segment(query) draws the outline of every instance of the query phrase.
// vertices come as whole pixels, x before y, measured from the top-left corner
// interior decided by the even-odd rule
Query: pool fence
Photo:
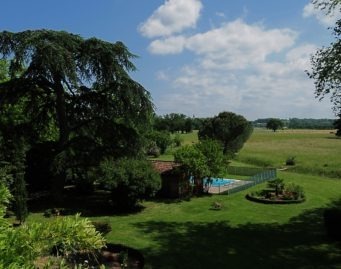
[[[230,184],[224,186],[210,187],[209,192],[215,194],[223,194],[228,195],[242,191],[259,184],[264,182],[270,180],[277,178],[277,172],[275,168],[259,168],[247,167],[231,166],[227,166],[227,173],[230,175],[248,176],[248,178],[244,180],[237,180]]]

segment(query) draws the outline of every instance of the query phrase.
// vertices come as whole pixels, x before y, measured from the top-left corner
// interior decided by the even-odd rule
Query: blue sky
[[[0,30],[17,32],[29,29],[42,29],[64,30],[80,35],[85,38],[96,37],[110,42],[123,41],[132,52],[140,57],[133,61],[139,70],[130,75],[145,87],[151,94],[158,114],[165,114],[175,112],[197,117],[213,116],[222,111],[231,111],[242,115],[251,120],[268,117],[293,118],[334,118],[329,100],[321,102],[314,98],[314,90],[313,81],[308,78],[304,71],[310,68],[309,57],[317,48],[328,45],[333,39],[328,26],[332,26],[338,14],[328,17],[314,9],[308,0],[242,0],[238,1],[210,0],[63,0],[56,1],[36,0],[4,0],[1,5]]]

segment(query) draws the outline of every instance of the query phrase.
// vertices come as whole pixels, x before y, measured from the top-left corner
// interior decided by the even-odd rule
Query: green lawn
[[[331,241],[326,237],[322,219],[323,209],[341,203],[341,179],[330,178],[288,171],[278,172],[278,176],[288,182],[294,182],[304,187],[307,199],[303,204],[281,205],[267,205],[254,203],[245,199],[245,194],[265,187],[265,183],[233,195],[219,195],[197,198],[182,202],[158,201],[148,201],[143,203],[144,208],[140,213],[120,215],[103,214],[92,218],[98,220],[107,220],[112,224],[112,230],[107,236],[108,242],[121,243],[139,249],[146,258],[146,268],[162,269],[239,268],[260,268],[265,269],[276,268],[341,268],[341,244]],[[337,152],[341,152],[340,146],[341,140],[334,139],[328,132],[303,131],[299,132],[282,131],[278,133],[256,130],[241,152],[238,156],[239,166],[244,162],[255,165],[258,160],[260,165],[268,162],[268,165],[280,167],[289,155],[297,156],[298,166],[297,171],[306,171],[302,168],[318,166],[322,162],[329,165],[318,167],[324,171],[340,169],[341,165]],[[30,214],[29,221],[43,221],[42,213]],[[216,201],[220,202],[223,206],[221,210],[211,210],[211,204]],[[315,155],[321,152],[328,152],[319,159]],[[193,136],[188,138],[187,143],[191,143]]]
[[[144,211],[134,215],[99,217],[108,220],[112,224],[113,230],[107,237],[109,241],[123,243],[140,249],[144,254],[149,268],[287,268],[341,268],[341,252],[340,245],[329,242],[325,235],[322,223],[322,209],[340,198],[341,188],[341,181],[339,180],[283,172],[278,175],[287,181],[295,182],[303,186],[307,195],[307,202],[296,205],[266,205],[253,203],[245,199],[246,191],[230,196],[224,195],[200,198],[195,198],[188,202],[184,201],[179,203],[146,202]],[[215,201],[223,203],[223,209],[219,211],[211,210],[210,204]],[[263,188],[264,184],[249,190]]]

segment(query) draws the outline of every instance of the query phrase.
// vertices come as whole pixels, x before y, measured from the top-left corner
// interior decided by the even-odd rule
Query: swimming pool
[[[212,182],[211,180],[211,185],[209,186],[215,187],[224,186],[232,184],[232,183],[236,181],[233,179],[216,178],[215,178],[211,178]],[[207,182],[207,178],[205,181],[204,179],[204,184],[208,183]]]

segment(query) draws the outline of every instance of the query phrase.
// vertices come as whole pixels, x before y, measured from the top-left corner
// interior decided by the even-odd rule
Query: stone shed
[[[160,193],[161,197],[166,198],[183,198],[187,196],[190,192],[190,184],[189,179],[185,177],[186,176],[177,169],[180,165],[172,161],[164,161],[152,160],[152,164],[155,170],[160,173],[161,179],[162,180]]]

